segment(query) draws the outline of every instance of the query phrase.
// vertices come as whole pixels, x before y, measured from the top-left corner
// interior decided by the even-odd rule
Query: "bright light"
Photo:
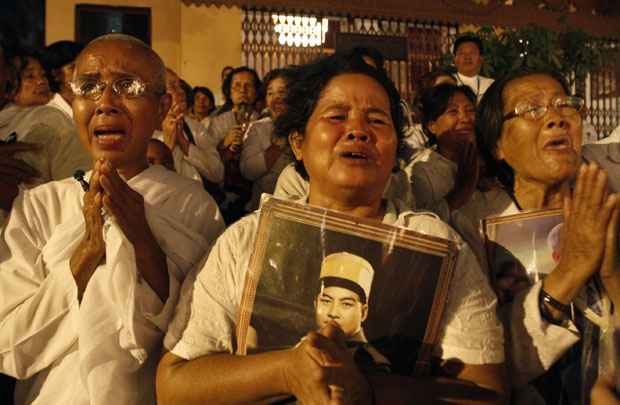
[[[281,45],[295,46],[299,47],[318,46],[324,43],[325,39],[325,35],[328,30],[328,19],[324,18],[319,21],[316,17],[307,17],[287,15],[278,15],[274,14],[272,17],[275,32],[279,34],[278,41]]]

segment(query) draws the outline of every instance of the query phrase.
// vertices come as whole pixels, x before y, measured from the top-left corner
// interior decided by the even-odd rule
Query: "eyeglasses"
[[[541,120],[550,108],[554,108],[562,115],[566,117],[578,114],[583,108],[585,103],[582,98],[573,96],[562,96],[554,99],[547,105],[535,102],[524,102],[518,103],[514,110],[503,116],[503,121],[506,121],[516,117],[519,117],[533,121]]]
[[[112,81],[111,83],[88,78],[80,79],[70,82],[71,89],[75,95],[96,101],[101,98],[101,97],[109,83],[114,94],[126,98],[137,98],[143,96],[147,90],[147,83],[138,77],[123,77]]]

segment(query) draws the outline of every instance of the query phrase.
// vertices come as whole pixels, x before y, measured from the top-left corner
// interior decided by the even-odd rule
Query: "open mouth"
[[[365,161],[369,160],[369,156],[362,152],[358,152],[348,151],[346,152],[341,152],[340,156],[348,159],[352,159],[356,160]]]
[[[572,148],[571,140],[567,137],[562,136],[562,137],[553,138],[545,142],[542,149],[549,150],[568,150]]]
[[[99,127],[94,129],[94,135],[98,144],[104,146],[116,146],[122,143],[126,137],[126,133],[124,129],[115,127]]]

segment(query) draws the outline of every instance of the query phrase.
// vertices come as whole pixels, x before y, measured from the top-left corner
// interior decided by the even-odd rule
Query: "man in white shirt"
[[[184,178],[158,165],[149,167],[146,156],[148,141],[168,111],[171,99],[165,92],[163,63],[157,54],[139,40],[122,34],[110,34],[92,41],[78,57],[72,86],[75,92],[74,116],[80,139],[95,162],[94,170],[78,182],[72,179],[52,182],[21,192],[15,201],[0,240],[0,372],[17,378],[16,404],[76,405],[143,404],[155,403],[154,376],[162,339],[176,303],[179,286],[187,273],[199,263],[224,226],[216,204],[198,183]]]
[[[493,79],[479,75],[483,61],[483,48],[481,39],[473,34],[469,33],[461,36],[456,39],[453,48],[454,60],[457,70],[456,78],[459,85],[468,85],[476,95],[479,102],[483,95],[493,82]]]

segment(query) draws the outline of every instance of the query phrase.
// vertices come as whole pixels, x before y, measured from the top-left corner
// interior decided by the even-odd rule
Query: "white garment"
[[[80,142],[73,122],[57,109],[47,106],[21,107],[11,104],[0,111],[0,140],[6,140],[11,133],[15,132],[19,141],[34,143],[41,146],[41,151],[25,152],[14,155],[34,168],[40,173],[38,183],[62,179],[72,176],[76,169],[87,171],[92,167],[92,160]]]
[[[185,359],[192,359],[212,353],[233,353],[235,323],[237,322],[240,303],[258,224],[258,212],[247,216],[229,227],[216,243],[205,264],[193,279],[188,277],[182,289],[180,301],[163,345],[174,354]],[[467,364],[487,364],[504,362],[503,329],[496,316],[496,298],[470,249],[451,228],[431,214],[416,214],[389,201],[383,223],[401,226],[422,233],[455,241],[459,251],[456,265],[438,335],[438,343],[433,350],[434,355],[447,359],[452,358],[461,360]]]
[[[620,142],[620,126],[618,126],[612,131],[610,135],[597,141],[597,143],[601,144],[602,143],[611,143]]]
[[[441,219],[449,223],[461,232],[460,228],[450,218],[450,210],[445,199],[446,195],[454,188],[458,166],[453,162],[431,148],[427,148],[418,154],[412,162],[404,169],[410,177],[412,191],[416,202],[416,208],[430,210],[438,214]],[[468,201],[457,211],[468,219],[473,227],[478,231],[481,220],[504,210],[513,202],[510,196],[502,189],[498,187],[484,192],[476,189]],[[466,237],[467,243],[473,243]]]
[[[156,164],[128,181],[129,186],[144,196],[146,220],[166,256],[169,279],[169,297],[164,304],[141,276],[136,266],[133,247],[111,216],[105,218],[104,235],[106,246],[106,259],[92,275],[80,304],[77,299],[77,290],[69,265],[70,257],[84,236],[83,192],[78,182],[72,179],[48,183],[20,194],[15,202],[4,231],[0,253],[0,372],[19,378],[16,391],[16,403],[49,405],[140,404],[154,403],[154,381],[161,339],[175,307],[180,284],[189,270],[197,265],[224,227],[217,205],[197,183],[184,178]]]
[[[426,147],[428,142],[428,138],[424,132],[420,123],[407,127],[405,130],[405,134],[403,140],[404,143],[412,149],[417,150],[421,149]]]
[[[308,194],[309,190],[309,182],[300,175],[295,168],[294,163],[291,163],[283,169],[278,178],[273,194],[278,197],[288,199],[297,199]],[[417,206],[406,174],[400,169],[397,173],[392,173],[389,180],[383,195],[387,200],[398,200],[410,209]]]
[[[192,133],[195,144],[190,142],[187,155],[185,155],[179,146],[176,146],[172,152],[175,168],[178,173],[185,177],[202,182],[202,177],[214,183],[219,183],[223,181],[224,175],[224,167],[216,148],[216,146],[206,134],[206,128],[199,122],[187,116],[184,119]],[[156,130],[152,137],[164,142],[164,135],[162,131]],[[186,134],[183,135],[189,140]]]
[[[67,117],[71,120],[73,120],[73,112],[72,107],[59,93],[55,93],[51,100],[47,103],[47,107],[48,106],[56,108],[66,114]]]
[[[215,114],[211,116],[209,124],[207,128],[207,136],[217,147],[224,139],[230,129],[238,124],[234,113],[232,110],[219,114]],[[251,122],[256,120],[259,116],[254,110],[251,114],[249,121]]]
[[[273,194],[275,189],[278,178],[282,171],[292,160],[289,154],[283,151],[270,169],[267,168],[265,160],[265,152],[272,144],[272,140],[274,128],[273,121],[269,116],[251,123],[246,131],[244,145],[241,153],[239,166],[242,175],[248,180],[252,181],[252,198],[245,208],[249,212],[259,208],[260,196],[264,193]]]
[[[608,172],[608,180],[610,188],[615,192],[620,192],[620,142],[610,142],[608,143],[589,144],[582,147],[582,155],[585,160],[595,162]]]
[[[458,84],[463,85],[470,87],[476,96],[478,103],[484,94],[494,81],[493,79],[479,75],[471,77],[466,76],[457,72],[455,76],[457,80]]]
[[[582,145],[596,143],[598,143],[598,135],[595,128],[592,124],[585,120],[583,120],[582,123]]]

